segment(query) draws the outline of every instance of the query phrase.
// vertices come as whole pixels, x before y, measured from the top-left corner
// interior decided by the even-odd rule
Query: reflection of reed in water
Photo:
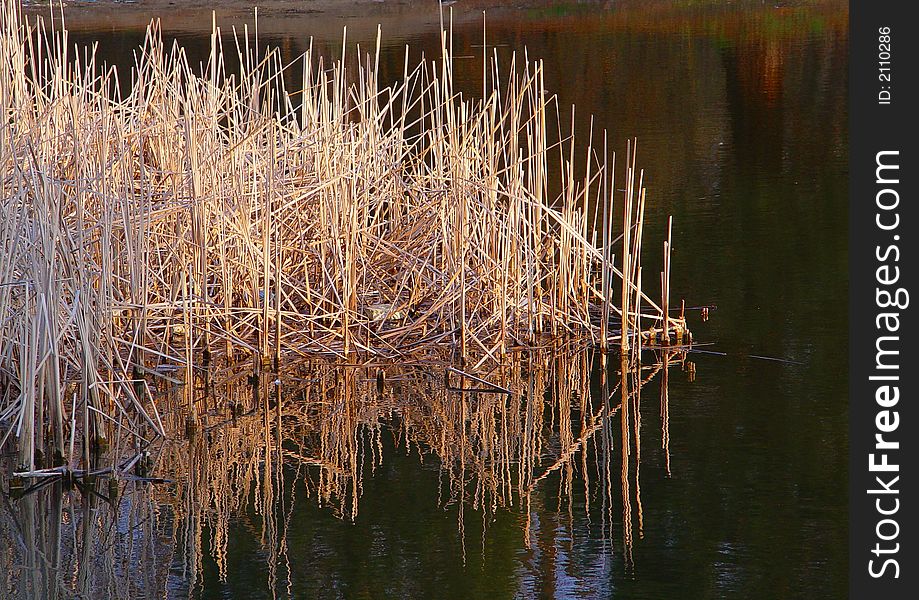
[[[67,487],[66,482],[48,480],[41,488],[19,497],[0,499],[0,538],[6,542],[0,556],[0,567],[5,577],[6,598],[16,599],[123,598],[157,598],[162,595],[175,545],[171,529],[175,520],[168,504],[159,504],[149,485],[124,480],[116,486],[106,484],[104,480]]]
[[[120,481],[120,500],[107,500],[108,490],[62,491],[59,482],[3,505],[2,536],[22,541],[2,555],[7,567],[21,563],[14,588],[23,598],[39,589],[47,597],[103,590],[106,594],[138,596],[141,590],[201,590],[205,551],[216,565],[218,579],[225,582],[234,520],[253,532],[266,559],[270,589],[292,586],[286,536],[300,489],[345,519],[357,519],[363,480],[382,464],[388,435],[398,451],[417,452],[422,461],[436,460],[441,476],[440,505],[455,507],[460,530],[470,509],[480,514],[484,525],[500,509],[521,510],[526,517],[525,543],[533,549],[555,547],[557,532],[545,529],[544,519],[557,486],[557,512],[573,524],[576,492],[584,491],[586,518],[590,519],[591,496],[599,500],[600,535],[612,551],[616,521],[614,505],[621,507],[621,558],[630,569],[634,510],[637,506],[639,537],[643,528],[638,471],[641,458],[641,389],[661,371],[663,386],[672,355],[645,367],[622,360],[617,369],[593,352],[555,353],[543,351],[517,355],[492,371],[471,377],[457,370],[445,378],[442,363],[343,365],[307,362],[284,377],[283,392],[274,375],[262,374],[253,390],[244,378],[220,385],[197,398],[198,425],[184,437],[151,447],[151,473],[174,483],[156,484],[130,479]],[[186,425],[181,412],[169,410],[163,426],[181,432]],[[186,402],[183,392],[167,402]],[[667,443],[666,411],[662,439]],[[662,389],[662,407],[666,407],[666,389]]]

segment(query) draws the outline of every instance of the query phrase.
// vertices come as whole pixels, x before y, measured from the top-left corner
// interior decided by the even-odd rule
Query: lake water
[[[634,135],[648,191],[645,264],[658,265],[668,215],[674,215],[673,291],[688,307],[713,306],[708,321],[693,309],[687,315],[700,351],[672,359],[663,401],[662,371],[644,386],[624,426],[621,412],[605,419],[583,454],[539,481],[527,497],[500,488],[514,477],[476,470],[500,453],[488,440],[510,445],[530,438],[479,434],[501,410],[494,395],[448,400],[442,385],[403,366],[388,370],[384,393],[377,392],[372,370],[307,368],[285,388],[282,414],[248,419],[161,447],[152,473],[173,483],[124,482],[114,502],[104,481],[95,494],[51,486],[24,498],[3,500],[0,534],[7,586],[14,597],[68,597],[81,590],[90,597],[297,598],[841,598],[847,594],[847,445],[848,16],[845,2],[751,2],[720,8],[705,2],[547,3],[488,11],[486,43],[505,62],[513,51],[544,61],[546,82],[564,108],[576,104],[578,135],[605,128],[618,151]],[[266,11],[259,36],[292,59],[309,47],[309,36],[332,57],[340,53],[341,25],[349,25],[349,43],[372,49],[377,21],[384,23],[381,73],[390,80],[401,74],[406,43],[414,58],[439,56],[437,8],[418,3],[385,7],[357,5],[351,15]],[[539,358],[510,371],[509,379],[534,387],[528,397],[550,398],[538,424],[546,434],[531,466],[537,475],[548,470],[568,434],[578,438],[585,410],[602,406],[596,357],[578,354],[569,359]],[[461,2],[453,5],[456,76],[474,93],[482,68],[482,12]],[[144,35],[129,18],[74,20],[76,41],[100,40],[99,56],[123,65]],[[210,11],[200,13],[200,29],[185,22],[173,31],[193,59],[207,55]],[[460,471],[438,458],[466,455],[452,444],[474,443],[473,460]],[[448,419],[460,406],[470,420],[469,431],[452,431]],[[438,398],[434,410],[410,399],[413,394]],[[336,448],[339,456],[305,456],[317,447]],[[627,433],[632,450],[623,462],[621,444]],[[343,399],[340,390],[350,390],[367,402]],[[217,16],[225,31],[237,18]],[[322,408],[305,410],[311,396]]]

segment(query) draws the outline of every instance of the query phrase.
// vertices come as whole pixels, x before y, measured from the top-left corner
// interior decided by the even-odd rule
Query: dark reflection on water
[[[506,64],[513,49],[545,60],[546,87],[557,91],[561,107],[576,103],[578,135],[587,133],[591,113],[597,129],[608,128],[615,146],[636,135],[648,187],[647,240],[661,240],[668,215],[674,215],[673,289],[691,305],[717,304],[708,323],[689,312],[695,336],[726,356],[691,354],[699,375],[692,383],[679,368],[670,367],[668,411],[661,410],[661,373],[642,389],[640,405],[631,408],[629,478],[622,484],[621,414],[604,421],[587,453],[540,481],[523,507],[519,489],[501,490],[497,474],[471,470],[494,455],[471,455],[468,473],[434,457],[459,457],[461,450],[437,439],[432,415],[415,415],[432,430],[406,432],[405,406],[374,418],[355,407],[303,430],[282,413],[280,430],[290,432],[280,449],[260,416],[163,449],[155,471],[176,484],[123,483],[117,520],[103,498],[53,488],[3,504],[0,535],[7,546],[1,557],[8,587],[31,597],[21,585],[56,573],[67,589],[94,589],[99,596],[227,598],[294,597],[522,597],[713,598],[844,597],[847,565],[847,127],[847,16],[845,3],[828,2],[780,8],[711,9],[691,3],[654,3],[650,8],[578,6],[489,12],[488,41]],[[581,431],[580,399],[551,396],[540,425],[545,438],[529,475],[537,477]],[[458,75],[474,94],[481,77],[481,17],[456,7],[455,55]],[[337,22],[315,31],[304,16],[274,25],[262,35],[293,59],[306,48],[310,34],[331,56],[339,55]],[[439,55],[435,20],[421,19],[429,25],[384,39],[380,70],[390,79],[402,73],[405,42],[414,57]],[[360,421],[360,434],[342,443],[352,450],[323,458],[334,470],[291,456],[322,445],[323,435]],[[77,40],[99,39],[101,56],[122,64],[143,34],[133,31],[75,34]],[[193,58],[207,54],[207,35],[184,31],[180,37]],[[374,27],[362,22],[352,40],[370,48]],[[600,380],[594,372],[589,407],[601,406]],[[569,402],[572,438],[564,439],[563,402]],[[644,263],[660,264],[660,248],[648,246]],[[758,360],[750,355],[786,358],[802,364]],[[554,364],[542,377],[559,378]],[[398,402],[422,406],[406,394]],[[508,466],[517,474],[520,453]],[[95,571],[75,568],[96,561]],[[640,466],[634,443],[640,434]]]

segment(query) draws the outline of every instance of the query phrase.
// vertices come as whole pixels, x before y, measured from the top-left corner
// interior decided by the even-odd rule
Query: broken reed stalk
[[[672,224],[672,215],[668,219],[667,239],[663,242],[663,271],[661,272],[662,308],[663,323],[662,326],[662,341],[663,345],[670,345],[670,319],[669,314],[670,304],[669,300],[670,290],[670,268],[671,246]]]
[[[623,259],[620,271],[613,257],[614,170],[604,129],[601,157],[590,139],[584,178],[575,173],[575,141],[555,139],[549,120],[561,123],[559,106],[545,88],[542,64],[514,59],[501,86],[496,54],[492,59],[486,98],[470,99],[454,88],[449,44],[442,38],[443,60],[411,67],[406,53],[402,79],[384,87],[379,75],[379,38],[374,59],[350,71],[341,60],[328,67],[310,48],[298,68],[283,64],[277,50],[258,53],[246,30],[226,49],[215,25],[208,60],[200,74],[190,65],[181,46],[165,46],[158,23],[151,23],[130,75],[131,91],[123,93],[118,69],[98,65],[91,50],[69,51],[66,32],[26,23],[15,3],[6,3],[0,16],[0,212],[0,417],[20,440],[22,466],[34,469],[41,450],[56,464],[79,462],[72,449],[79,438],[86,464],[112,424],[120,421],[144,435],[158,435],[134,374],[185,370],[185,415],[197,419],[196,359],[231,364],[248,355],[280,363],[288,357],[402,356],[454,340],[462,357],[495,364],[512,348],[535,345],[542,332],[627,346],[643,305],[652,324],[668,317],[637,285],[644,198],[631,141],[625,171]],[[302,73],[302,88],[288,92],[284,76]],[[240,72],[227,74],[225,54],[237,54]],[[613,305],[615,279],[622,281],[622,308]],[[616,312],[622,320],[618,336],[608,327]]]

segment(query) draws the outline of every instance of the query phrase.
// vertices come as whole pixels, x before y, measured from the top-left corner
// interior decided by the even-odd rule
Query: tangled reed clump
[[[244,358],[281,363],[315,355],[340,358],[399,357],[447,346],[468,365],[497,364],[512,349],[539,345],[546,335],[629,349],[631,339],[683,332],[684,322],[668,317],[669,261],[662,275],[662,307],[641,292],[641,241],[645,196],[632,145],[626,160],[624,195],[617,192],[606,142],[586,145],[586,172],[575,173],[575,140],[558,138],[559,108],[544,88],[541,64],[513,65],[502,85],[495,63],[483,80],[483,98],[466,99],[454,89],[452,63],[444,33],[442,61],[408,66],[398,82],[383,87],[378,76],[379,47],[353,70],[343,61],[327,64],[311,50],[293,65],[284,65],[277,51],[259,52],[247,33],[227,49],[215,25],[208,61],[198,73],[177,44],[167,49],[157,23],[151,24],[129,76],[98,63],[92,49],[70,47],[67,31],[25,21],[15,3],[6,3],[0,16],[0,378],[0,420],[19,441],[22,471],[91,464],[92,453],[108,444],[113,430],[129,431],[140,441],[167,434],[149,381],[191,381],[198,366],[232,365]],[[183,411],[194,424],[199,410],[193,386],[186,385]],[[298,68],[303,89],[287,91],[284,76]],[[237,73],[225,68],[230,54],[241,63]],[[613,209],[624,228],[613,236]],[[613,246],[622,247],[617,267]]]

